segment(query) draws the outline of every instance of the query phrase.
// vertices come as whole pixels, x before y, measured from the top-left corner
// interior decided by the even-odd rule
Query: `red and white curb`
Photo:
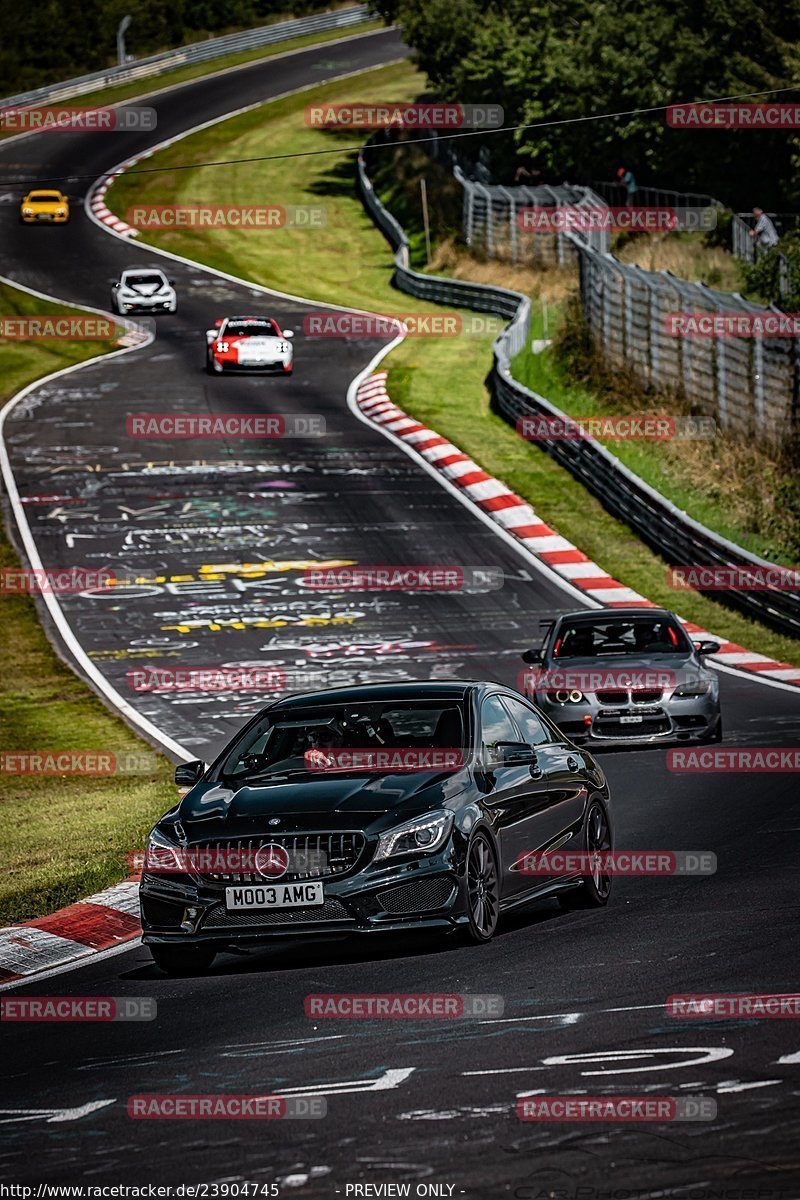
[[[137,938],[141,932],[138,895],[138,879],[129,879],[48,916],[0,929],[0,984],[15,982],[44,971],[70,963]]]
[[[92,213],[99,222],[108,226],[121,236],[125,237],[134,238],[139,236],[139,231],[116,216],[107,206],[105,200],[109,188],[122,173],[147,158],[152,157],[153,150],[148,150],[121,163],[114,172],[101,178],[92,190],[89,200],[89,206]]]
[[[613,578],[600,566],[542,521],[530,504],[481,468],[456,446],[406,413],[391,401],[386,388],[387,371],[380,371],[368,376],[357,388],[356,402],[363,415],[404,443],[455,487],[480,510],[549,568],[593,600],[605,606],[631,606],[656,607],[653,602]],[[800,667],[777,661],[719,637],[681,618],[683,625],[691,635],[721,642],[720,652],[713,656],[715,662],[800,688]]]

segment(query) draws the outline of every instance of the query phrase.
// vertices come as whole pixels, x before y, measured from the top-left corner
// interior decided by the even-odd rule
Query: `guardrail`
[[[10,107],[49,101],[55,102],[79,96],[105,87],[146,78],[186,65],[203,62],[232,53],[257,48],[309,33],[345,28],[367,20],[371,14],[369,4],[360,4],[352,7],[285,21],[191,44],[138,60],[133,63],[76,77],[60,83],[43,87],[0,100],[0,107]]]
[[[696,522],[641,479],[592,437],[582,437],[571,440],[538,442],[539,446],[587,488],[611,514],[628,524],[653,549],[672,564],[750,568],[769,568],[775,566]],[[378,199],[369,176],[367,163],[371,148],[369,142],[357,157],[357,188],[367,211],[394,248],[394,283],[399,289],[417,297],[511,317],[510,323],[494,342],[490,382],[497,409],[515,428],[521,417],[546,417],[576,428],[575,421],[544,398],[513,379],[511,359],[524,345],[530,333],[530,298],[506,289],[421,274],[409,266],[409,241],[401,225]],[[800,594],[772,589],[763,591],[708,593],[785,634],[800,636]]]

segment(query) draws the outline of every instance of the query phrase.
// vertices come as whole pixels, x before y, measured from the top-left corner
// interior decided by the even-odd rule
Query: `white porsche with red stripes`
[[[222,374],[228,371],[270,371],[289,376],[293,370],[293,330],[282,330],[275,318],[256,316],[231,316],[218,319],[206,332],[207,347],[206,370],[211,374]]]

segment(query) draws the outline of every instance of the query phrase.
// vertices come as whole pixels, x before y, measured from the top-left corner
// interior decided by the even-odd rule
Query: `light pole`
[[[117,32],[117,49],[118,63],[121,67],[125,64],[126,60],[125,33],[131,24],[132,19],[132,15],[126,15],[120,22]]]

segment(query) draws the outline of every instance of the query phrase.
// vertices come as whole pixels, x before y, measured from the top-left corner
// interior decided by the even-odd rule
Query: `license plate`
[[[249,885],[226,888],[226,908],[230,911],[254,909],[258,910],[297,907],[321,906],[324,902],[323,886],[322,882],[300,882],[294,883],[263,885]]]
[[[637,724],[642,722],[642,716],[637,714],[638,715],[629,715],[620,717],[620,724]]]

